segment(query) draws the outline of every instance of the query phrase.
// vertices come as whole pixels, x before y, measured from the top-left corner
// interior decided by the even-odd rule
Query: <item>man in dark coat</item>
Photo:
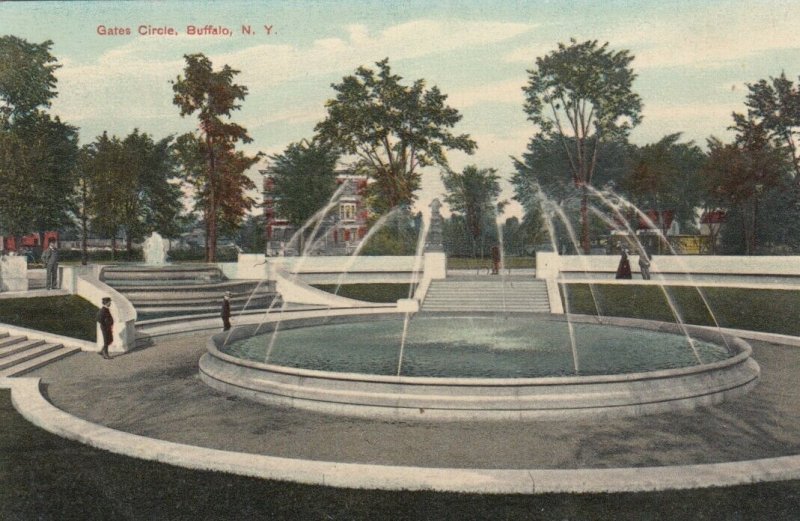
[[[58,267],[59,255],[58,251],[55,247],[54,241],[51,241],[48,247],[41,256],[46,269],[46,290],[57,289],[58,285]]]
[[[104,359],[109,359],[108,349],[113,340],[113,327],[114,321],[110,312],[111,300],[108,296],[102,299],[102,306],[97,314],[97,321],[100,325],[103,338],[103,346],[100,353]]]
[[[231,314],[230,301],[231,292],[228,291],[224,294],[223,299],[221,312],[221,316],[223,321],[223,331],[228,331],[231,327],[230,318]]]

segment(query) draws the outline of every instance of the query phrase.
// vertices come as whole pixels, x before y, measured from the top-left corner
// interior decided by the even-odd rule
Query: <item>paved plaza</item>
[[[80,418],[115,429],[167,441],[231,451],[310,460],[427,467],[501,469],[564,469],[633,467],[733,462],[800,454],[800,390],[795,384],[795,369],[800,361],[800,348],[751,340],[755,358],[762,370],[760,381],[749,394],[714,407],[631,418],[571,420],[468,422],[389,421],[333,416],[250,402],[218,393],[199,381],[197,365],[209,334],[205,332],[158,337],[153,344],[107,361],[94,353],[80,353],[30,373],[41,378],[46,397],[57,407]]]

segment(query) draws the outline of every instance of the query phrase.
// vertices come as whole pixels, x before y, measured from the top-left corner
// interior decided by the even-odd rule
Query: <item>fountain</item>
[[[167,263],[167,254],[170,242],[155,231],[143,242],[144,262],[109,265],[102,268],[100,279],[124,295],[136,307],[138,320],[160,319],[218,313],[222,296],[226,292],[232,292],[232,307],[235,312],[245,309],[265,309],[275,301],[274,287],[262,284],[260,280],[228,280],[217,265],[198,263]]]
[[[231,332],[211,336],[199,364],[201,380],[217,390],[259,401],[331,413],[368,417],[405,419],[480,420],[639,415],[715,404],[748,391],[757,381],[760,370],[747,343],[717,330],[684,324],[613,317],[538,314],[522,312],[422,312],[415,313],[326,309],[290,316],[280,313],[265,317],[262,323],[237,327]],[[415,265],[422,266],[423,248],[419,246]],[[419,245],[425,244],[422,232]]]
[[[167,254],[169,246],[169,241],[161,236],[158,232],[153,231],[149,237],[144,240],[143,247],[143,252],[145,264],[149,266],[161,266],[166,265]]]

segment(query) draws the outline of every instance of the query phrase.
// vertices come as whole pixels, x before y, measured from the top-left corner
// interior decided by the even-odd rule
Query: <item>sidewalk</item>
[[[107,361],[92,353],[81,353],[31,373],[42,378],[48,397],[55,406],[86,420],[136,434],[181,443],[240,452],[314,460],[428,467],[503,469],[548,468],[555,469],[677,465],[740,461],[797,454],[800,450],[800,388],[787,384],[794,381],[794,369],[800,362],[800,349],[753,341],[754,356],[763,369],[760,382],[750,394],[720,405],[688,412],[662,414],[602,422],[596,420],[562,421],[448,422],[380,421],[327,415],[254,403],[221,394],[207,387],[198,378],[197,361],[204,352],[207,335],[194,333],[161,338],[151,347],[130,352]]]

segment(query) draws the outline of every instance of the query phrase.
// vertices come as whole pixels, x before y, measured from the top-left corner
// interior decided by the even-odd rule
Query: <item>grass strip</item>
[[[0,322],[7,324],[80,339],[94,341],[96,337],[96,315],[98,308],[87,300],[75,295],[0,299]]]
[[[337,294],[340,296],[369,302],[380,303],[393,303],[400,299],[408,299],[412,285],[404,283],[365,283],[363,284],[342,284],[339,288]],[[313,286],[329,293],[336,293],[337,286],[334,284],[319,284]]]
[[[676,322],[675,311],[685,323],[714,326],[714,317],[721,327],[732,328],[800,336],[800,318],[797,312],[800,308],[800,291],[793,290],[708,287],[666,286],[662,289],[655,285],[619,284],[599,284],[591,285],[584,283],[568,283],[562,286],[562,299],[566,291],[570,312],[595,315],[616,316]],[[671,309],[670,300],[674,305],[675,312]]]

